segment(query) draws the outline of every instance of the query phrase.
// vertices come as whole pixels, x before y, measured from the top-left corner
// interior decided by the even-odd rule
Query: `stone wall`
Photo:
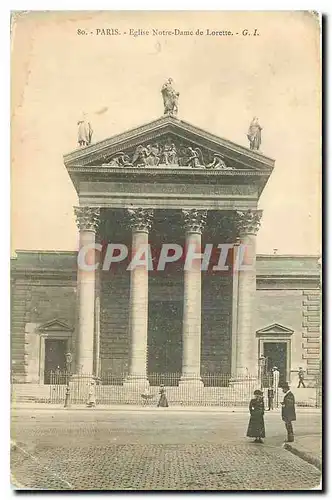
[[[201,363],[201,373],[218,373],[231,374],[231,351],[232,303],[232,277],[225,275],[203,275],[202,286],[202,340]]]
[[[305,379],[310,386],[315,385],[316,379],[319,372],[319,367],[321,356],[320,337],[321,339],[320,326],[320,291],[316,289],[301,289],[301,283],[297,283],[297,289],[292,285],[289,284],[290,290],[284,284],[282,288],[262,289],[257,290],[257,310],[255,328],[256,331],[260,329],[276,323],[295,331],[291,336],[291,351],[290,356],[291,366],[290,381],[293,386],[297,385],[298,378],[297,373],[300,366],[306,371]]]
[[[302,352],[303,364],[306,368],[308,378],[313,379],[319,375],[319,371],[321,356],[321,326],[320,309],[321,297],[320,290],[303,290],[302,329]]]
[[[230,373],[231,349],[231,278],[227,276],[205,276],[202,282],[202,325],[201,372],[207,372]],[[107,278],[102,278],[101,297],[100,342],[101,373],[107,373],[120,374],[128,370],[130,343],[128,333],[130,273],[125,271]],[[171,285],[167,278],[151,278],[149,285],[149,308],[153,308],[155,303],[159,303],[164,301],[183,302],[183,277],[179,278],[172,278]],[[181,361],[182,354],[180,345],[176,354]],[[172,329],[172,316],[168,319],[168,328]],[[182,367],[180,362],[177,366]]]
[[[41,279],[36,281],[26,278],[12,280],[11,329],[11,368],[12,380],[18,383],[32,381],[39,382],[39,336],[38,327],[43,324],[54,319],[62,321],[71,327],[75,329],[76,307],[76,283],[62,279],[49,281]]]
[[[11,286],[11,378],[13,382],[20,383],[25,382],[26,373],[25,338],[25,327],[27,319],[28,305],[31,298],[31,288],[29,280],[13,280]]]
[[[116,374],[120,374],[128,371],[129,353],[128,321],[129,317],[129,310],[130,272],[117,273],[119,274],[105,275],[103,272],[101,276],[100,321],[100,372],[103,374],[109,373]]]
[[[67,253],[56,255],[52,252],[50,260],[48,254],[37,253],[26,256],[20,256],[12,265],[11,318],[11,354],[12,380],[18,383],[31,381],[32,371],[37,376],[38,371],[36,330],[38,326],[56,318],[75,329],[76,321],[76,276],[74,270],[76,255]],[[257,313],[252,335],[259,329],[277,323],[294,330],[292,337],[291,365],[295,381],[297,368],[303,365],[310,380],[314,381],[319,369],[321,343],[320,320],[320,291],[315,283],[309,286],[309,278],[286,281],[280,277],[286,272],[281,266],[282,258],[275,259],[271,255],[268,259],[258,258],[259,273],[257,284]],[[232,284],[231,277],[203,274],[202,279],[202,343],[201,366],[202,372],[216,372],[229,373],[231,368],[231,300]],[[102,276],[101,288],[100,339],[100,368],[102,372],[122,373],[128,370],[130,343],[128,333],[130,272]],[[167,300],[181,301],[183,297],[183,274],[172,280],[171,285],[159,278],[150,277],[150,302]],[[305,277],[307,273],[318,277],[313,265],[314,259],[304,258],[302,267],[294,256],[292,262],[297,265],[296,273]],[[75,348],[75,331],[73,337],[73,352]],[[268,284],[263,276],[268,277]]]

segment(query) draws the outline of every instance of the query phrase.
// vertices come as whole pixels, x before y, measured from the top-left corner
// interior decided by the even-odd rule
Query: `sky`
[[[321,86],[320,29],[315,15],[304,12],[38,12],[17,15],[12,18],[11,63],[11,195],[12,221],[11,250],[77,250],[78,233],[72,207],[78,204],[77,196],[63,162],[63,154],[76,149],[77,121],[85,111],[93,125],[95,142],[156,119],[164,113],[160,88],[168,76],[173,78],[175,87],[180,93],[178,117],[199,127],[243,146],[248,146],[246,132],[253,116],[258,116],[263,129],[261,152],[276,160],[274,171],[260,198],[259,206],[264,213],[257,241],[257,253],[272,254],[275,248],[279,254],[319,254],[321,235]],[[151,29],[176,30],[230,30],[239,36],[152,36]],[[112,29],[122,32],[117,36],[97,35],[95,30]],[[150,35],[128,36],[129,29],[150,31]],[[257,30],[258,36],[241,36],[245,28],[251,33]],[[78,30],[85,30],[87,35],[78,34]]]

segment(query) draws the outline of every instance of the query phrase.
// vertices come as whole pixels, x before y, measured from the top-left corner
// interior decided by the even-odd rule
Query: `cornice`
[[[142,168],[134,167],[125,167],[101,166],[86,166],[72,165],[68,167],[68,172],[73,173],[89,173],[94,174],[98,173],[105,174],[136,174],[143,176],[146,174],[157,176],[170,175],[180,176],[182,175],[202,177],[235,177],[240,176],[267,177],[272,171],[272,169],[268,171],[240,170],[209,170],[202,168],[194,169],[190,167],[183,167],[173,168],[169,167],[165,168],[159,167],[146,167]]]
[[[107,157],[124,149],[139,145],[143,141],[149,141],[168,133],[173,133],[185,139],[188,139],[198,143],[202,141],[209,142],[204,146],[218,152],[220,147],[224,148],[232,155],[239,155],[245,158],[248,163],[259,164],[260,168],[272,170],[274,165],[274,160],[223,138],[194,126],[189,123],[170,116],[166,116],[151,122],[116,135],[92,145],[74,150],[74,151],[64,155],[64,162],[67,167],[74,165],[84,165],[102,160]]]

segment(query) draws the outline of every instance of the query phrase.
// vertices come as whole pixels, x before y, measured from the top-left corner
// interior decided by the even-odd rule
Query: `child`
[[[254,397],[249,404],[250,418],[247,433],[247,437],[253,437],[255,438],[254,442],[259,443],[263,443],[262,438],[265,438],[265,433],[264,416],[264,408],[263,393],[259,390],[254,390]]]
[[[88,398],[87,407],[94,408],[96,405],[95,386],[94,381],[91,381]]]
[[[268,389],[268,411],[273,410],[274,395],[274,391],[271,385]]]

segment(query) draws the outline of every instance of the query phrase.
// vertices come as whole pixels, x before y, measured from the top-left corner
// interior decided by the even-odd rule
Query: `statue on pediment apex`
[[[164,107],[164,114],[167,115],[176,116],[178,111],[178,104],[179,92],[176,92],[172,85],[174,81],[170,77],[164,84],[162,87],[161,92],[163,97]]]

